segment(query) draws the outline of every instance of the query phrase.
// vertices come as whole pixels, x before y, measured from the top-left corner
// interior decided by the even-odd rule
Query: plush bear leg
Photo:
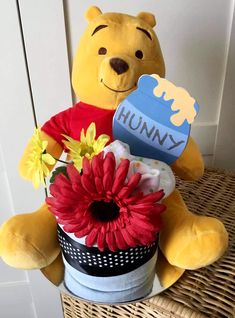
[[[62,281],[64,277],[64,264],[62,258],[62,254],[60,253],[56,259],[49,265],[47,267],[41,268],[41,271],[46,278],[55,285],[58,286]]]
[[[181,277],[185,270],[176,266],[171,265],[166,259],[162,253],[160,249],[159,248],[157,262],[156,267],[156,271],[161,285],[166,288],[170,287],[173,284]]]
[[[218,220],[212,217],[200,216],[195,215],[189,212],[178,190],[176,190],[162,202],[168,207],[162,216],[163,222],[163,229],[160,235],[160,248],[169,263],[175,266],[185,269],[196,269],[208,265],[212,263],[222,256],[226,249],[228,244],[228,234],[223,224]]]
[[[60,247],[57,238],[57,226],[55,218],[48,210],[46,203],[40,209],[33,213],[17,215],[14,216],[3,224],[0,229],[0,255],[7,264],[13,267],[25,269],[43,268],[52,263],[57,257],[60,252]]]

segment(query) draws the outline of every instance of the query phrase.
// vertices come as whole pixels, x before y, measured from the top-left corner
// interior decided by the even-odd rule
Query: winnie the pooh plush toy
[[[154,17],[151,13],[141,12],[135,17],[124,14],[114,13],[102,13],[98,7],[90,7],[86,14],[88,26],[82,37],[73,63],[72,84],[75,92],[80,102],[68,109],[54,116],[41,127],[42,139],[48,142],[47,151],[55,158],[59,158],[63,150],[63,134],[79,140],[82,128],[87,129],[91,122],[96,122],[97,135],[106,134],[112,137],[112,121],[115,110],[122,100],[136,88],[138,78],[143,74],[157,74],[164,78],[165,68],[162,53],[157,37],[153,30],[156,22]],[[158,260],[158,267],[160,279],[165,286],[169,286],[176,281],[185,269],[193,270],[210,264],[218,259],[224,252],[227,246],[228,238],[227,233],[222,223],[214,218],[203,216],[197,216],[189,212],[178,190],[162,201],[168,207],[162,216],[163,228],[160,234],[160,248],[162,255]],[[2,225],[0,231],[0,255],[5,262],[13,267],[27,269],[40,269],[54,284],[59,284],[63,277],[63,266],[59,244],[57,238],[57,226],[55,218],[49,210],[47,205],[43,204],[37,211],[30,214],[16,215]],[[172,166],[173,171],[181,178],[185,180],[196,180],[202,176],[204,169],[203,161],[198,148],[191,137],[185,149],[180,157]],[[32,149],[32,141],[30,141],[22,157],[19,168],[22,177],[29,179],[26,163]],[[53,166],[48,166],[51,171]]]

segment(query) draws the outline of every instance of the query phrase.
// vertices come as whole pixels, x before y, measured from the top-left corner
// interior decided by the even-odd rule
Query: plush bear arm
[[[44,140],[48,141],[48,145],[46,151],[50,154],[55,158],[59,158],[61,155],[63,150],[60,144],[47,134],[45,132],[41,131],[41,136],[43,141]],[[28,176],[26,163],[30,154],[32,151],[32,141],[30,140],[28,144],[20,161],[19,166],[19,170],[20,176],[27,180],[29,179]],[[52,170],[54,166],[52,165],[48,165],[48,169],[51,171]]]
[[[204,172],[204,164],[202,156],[198,147],[194,140],[190,137],[187,145],[181,156],[175,161],[171,167],[172,169],[181,179],[190,181],[199,179],[203,174]]]

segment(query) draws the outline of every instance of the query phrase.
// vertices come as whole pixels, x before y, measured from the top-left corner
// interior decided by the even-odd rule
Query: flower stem
[[[63,160],[53,157],[56,161],[66,164],[69,164],[69,162]]]

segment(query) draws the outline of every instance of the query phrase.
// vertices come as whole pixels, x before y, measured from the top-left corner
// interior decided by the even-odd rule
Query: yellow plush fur
[[[82,37],[73,63],[72,82],[74,90],[79,99],[85,103],[94,105],[99,108],[115,109],[122,100],[132,91],[136,88],[136,84],[140,75],[155,73],[163,77],[165,73],[164,61],[157,37],[153,30],[156,22],[153,14],[142,12],[137,17],[116,13],[102,13],[98,7],[91,7],[86,14],[88,26]],[[204,216],[200,217],[189,212],[179,192],[175,190],[164,202],[168,208],[163,215],[163,222],[164,226],[160,236],[160,247],[162,253],[159,257],[157,268],[161,280],[164,286],[169,286],[181,276],[185,269],[195,269],[209,264],[217,260],[223,253],[227,246],[228,238],[227,233],[222,223],[218,220]],[[24,214],[15,216],[3,224],[0,230],[0,255],[5,262],[12,266],[25,269],[38,268],[52,281],[58,285],[63,276],[63,266],[60,256],[60,249],[56,237],[56,222],[52,214],[48,212],[47,206],[43,205],[39,210],[31,214]],[[199,150],[194,141],[190,139],[188,145],[179,159],[171,166],[178,176],[187,180],[196,180],[202,176],[204,169],[203,161]],[[122,59],[130,66],[125,72],[118,74],[110,66],[109,60],[114,57]],[[48,151],[55,157],[59,157],[62,150],[55,140],[44,133],[43,138],[49,142]],[[20,164],[20,174],[27,179],[27,175],[25,167],[25,161],[29,154],[31,147],[30,142],[25,151]],[[142,50],[143,58],[136,57],[136,51]],[[98,54],[101,47],[102,54]],[[97,29],[98,25],[103,27]]]

